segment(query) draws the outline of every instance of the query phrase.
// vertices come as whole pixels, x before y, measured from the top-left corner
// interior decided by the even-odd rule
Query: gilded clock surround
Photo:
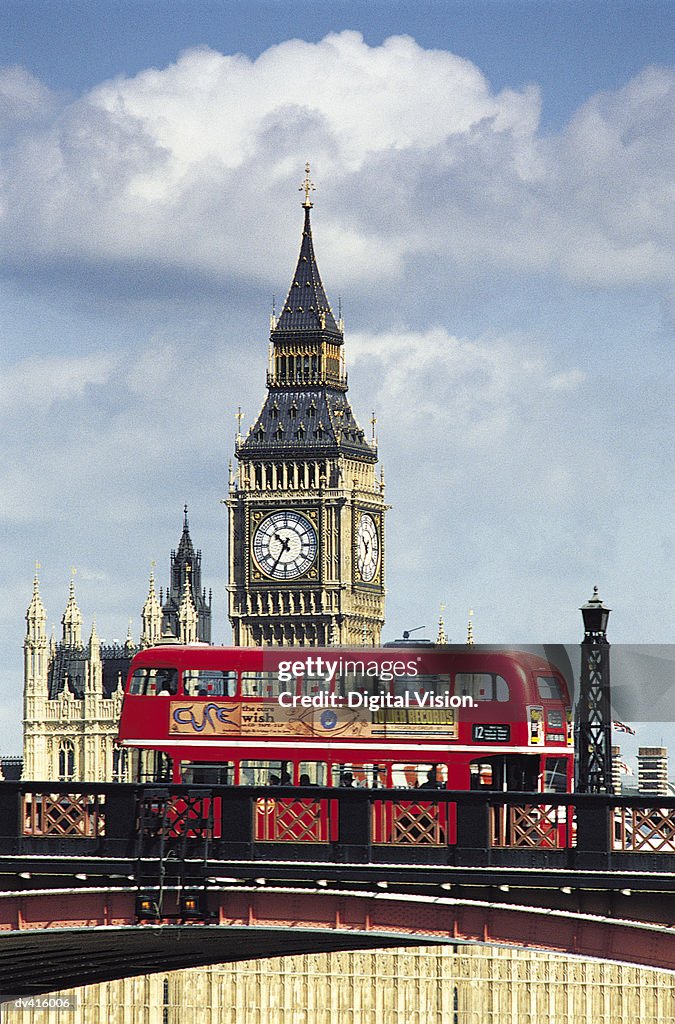
[[[229,506],[229,613],[235,644],[244,646],[270,644],[314,645],[379,643],[384,617],[384,481],[377,469],[378,457],[374,430],[369,440],[357,422],[348,401],[342,321],[334,317],[321,281],[313,247],[307,179],[304,184],[304,226],[299,257],[288,295],[278,318],[272,316],[266,396],[261,410],[245,437],[238,433],[235,454],[239,468],[230,474]],[[304,540],[306,553],[312,548],[302,530],[270,529],[265,537],[259,532],[274,525],[270,517],[286,511],[306,519],[316,537],[316,555],[305,565],[298,554]],[[358,528],[364,514],[370,517],[377,536],[377,560],[364,573],[358,570]]]
[[[269,511],[256,511],[251,514],[250,576],[251,582],[284,583],[291,579],[304,579],[316,581],[318,577],[317,557],[319,544],[319,516],[316,510],[290,506]],[[310,556],[309,551],[291,573],[277,574],[274,567],[284,565],[284,541],[289,540],[288,556],[295,555],[295,562],[298,557],[291,546],[294,534],[301,536],[297,529],[281,525],[290,520],[295,527],[300,527],[304,534],[311,530]],[[264,558],[256,549],[261,533],[269,522],[279,539],[276,546],[271,546],[270,555],[271,566],[266,567]]]
[[[353,531],[355,548],[353,558],[355,584],[375,588],[380,587],[382,582],[382,531],[381,518],[377,511],[366,509],[361,510],[355,509]]]

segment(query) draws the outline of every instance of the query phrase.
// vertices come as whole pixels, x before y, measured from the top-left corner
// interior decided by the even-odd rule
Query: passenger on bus
[[[172,670],[166,670],[157,674],[157,693],[160,695],[174,695],[177,691],[177,680],[176,673]]]
[[[424,788],[437,789],[442,788],[442,784],[437,775],[437,765],[433,765],[429,772],[427,774],[427,781],[422,784],[420,788]]]
[[[340,781],[340,787],[347,788],[353,787],[353,774],[351,771],[347,771],[342,774]]]

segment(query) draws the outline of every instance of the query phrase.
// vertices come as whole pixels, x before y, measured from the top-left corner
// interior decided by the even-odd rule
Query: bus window
[[[277,672],[243,672],[241,678],[241,692],[243,697],[276,697],[288,688],[288,684],[282,683],[279,679]]]
[[[491,673],[457,673],[455,677],[455,693],[460,696],[470,696],[475,702],[488,701],[507,702],[509,698],[509,689],[507,681],[502,676]]]
[[[332,786],[347,788],[383,788],[386,784],[386,766],[381,764],[376,765],[366,764],[341,763],[332,765]]]
[[[182,673],[184,693],[189,696],[224,696],[231,697],[236,695],[237,673],[233,671],[199,670],[189,670]]]
[[[392,770],[392,786],[396,788],[427,789],[444,788],[447,780],[447,773],[445,765],[434,763],[424,764],[394,764]]]
[[[545,760],[544,783],[544,790],[549,792],[564,793],[567,791],[567,760],[564,758],[548,757]]]
[[[280,786],[292,785],[292,763],[286,761],[242,761],[240,767],[240,785],[259,786],[263,785]]]
[[[541,700],[552,700],[562,702],[563,697],[560,682],[558,678],[554,676],[537,676],[537,689]]]
[[[327,692],[329,688],[326,678],[322,676],[303,675],[300,680],[300,691],[302,695],[313,696],[319,693]]]
[[[450,675],[440,675],[395,676],[393,683],[393,691],[396,696],[401,696],[407,693],[414,694],[418,693],[445,694],[450,688]]]
[[[493,765],[488,761],[472,761],[469,766],[470,774],[470,787],[472,790],[481,789],[490,789],[495,788],[495,774]]]
[[[322,786],[326,786],[327,774],[327,766],[325,762],[300,762],[299,766],[298,785]]]
[[[138,770],[140,783],[171,782],[172,764],[171,760],[164,752],[147,749],[140,751],[139,765]]]
[[[177,680],[177,670],[172,668],[142,668],[135,671],[132,677],[129,689],[129,694],[140,695],[175,695],[178,689]]]
[[[353,692],[360,692],[372,696],[379,696],[388,694],[390,684],[376,677],[359,672],[350,672],[337,676],[334,683],[335,691],[339,696],[344,697]]]
[[[180,763],[181,781],[186,784],[207,785],[232,785],[234,781],[234,766],[232,762],[222,763],[196,763],[184,761]]]

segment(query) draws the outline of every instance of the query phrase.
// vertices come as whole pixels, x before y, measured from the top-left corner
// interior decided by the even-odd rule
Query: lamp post
[[[578,792],[593,793],[613,793],[611,749],[611,717],[609,644],[606,633],[609,616],[611,609],[605,607],[598,594],[598,588],[594,587],[593,597],[581,607],[584,626],[584,638],[581,645],[581,660],[580,691],[576,711],[575,745],[576,749],[576,788]]]

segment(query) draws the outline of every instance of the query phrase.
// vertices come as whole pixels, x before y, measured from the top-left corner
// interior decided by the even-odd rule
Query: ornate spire
[[[206,595],[202,588],[201,579],[201,550],[195,550],[189,531],[188,506],[184,505],[183,530],[178,549],[171,552],[171,583],[165,594],[165,599],[162,609],[161,635],[178,637],[180,633],[180,625],[178,614],[186,585],[190,588],[191,599],[198,616],[198,636],[194,638],[209,643],[211,638],[211,605],[206,600]]]
[[[198,620],[197,611],[193,602],[190,581],[190,568],[188,565],[186,572],[183,591],[180,604],[178,611],[179,637],[180,642],[185,644],[197,641],[197,630]]]
[[[142,626],[141,645],[145,647],[152,646],[160,642],[162,626],[162,609],[155,590],[154,571],[154,560],[151,564],[148,595],[142,610]]]
[[[194,558],[195,552],[189,531],[188,510],[187,504],[184,504],[183,528],[177,551],[177,559],[180,561],[186,561]]]
[[[310,165],[308,161],[305,166],[305,178],[298,190],[305,192],[305,198],[302,204],[304,208],[309,209],[313,207],[313,203],[309,199],[310,192],[315,190],[315,185],[310,179]]]
[[[46,612],[40,596],[38,570],[40,566],[36,562],[36,570],[33,583],[33,591],[30,603],[26,612],[27,630],[27,640],[34,641],[42,640],[46,639]]]
[[[87,685],[86,692],[90,694],[95,694],[102,695],[103,689],[103,667],[101,659],[100,646],[100,641],[97,633],[95,617],[92,622],[92,627],[89,642],[89,661],[86,667]]]
[[[473,628],[473,624],[472,619],[474,613],[473,609],[469,609],[469,616],[467,628],[467,638],[466,642],[467,646],[474,646]]]
[[[73,567],[70,583],[68,602],[62,618],[63,632],[63,642],[66,646],[77,647],[82,647],[81,631],[82,627],[82,616],[75,597],[75,589],[74,576],[76,571]]]
[[[313,246],[310,217],[310,211],[313,205],[309,199],[309,194],[315,188],[309,177],[309,164],[306,164],[306,181],[299,187],[305,194],[305,199],[302,205],[305,211],[304,225],[300,252],[296,269],[285,303],[272,331],[273,338],[286,333],[299,331],[326,332],[333,335],[342,342],[342,334],[334,318],[321,280]]]
[[[95,617],[92,621],[92,626],[89,641],[89,645],[90,653],[100,651],[100,641],[97,632]]]

